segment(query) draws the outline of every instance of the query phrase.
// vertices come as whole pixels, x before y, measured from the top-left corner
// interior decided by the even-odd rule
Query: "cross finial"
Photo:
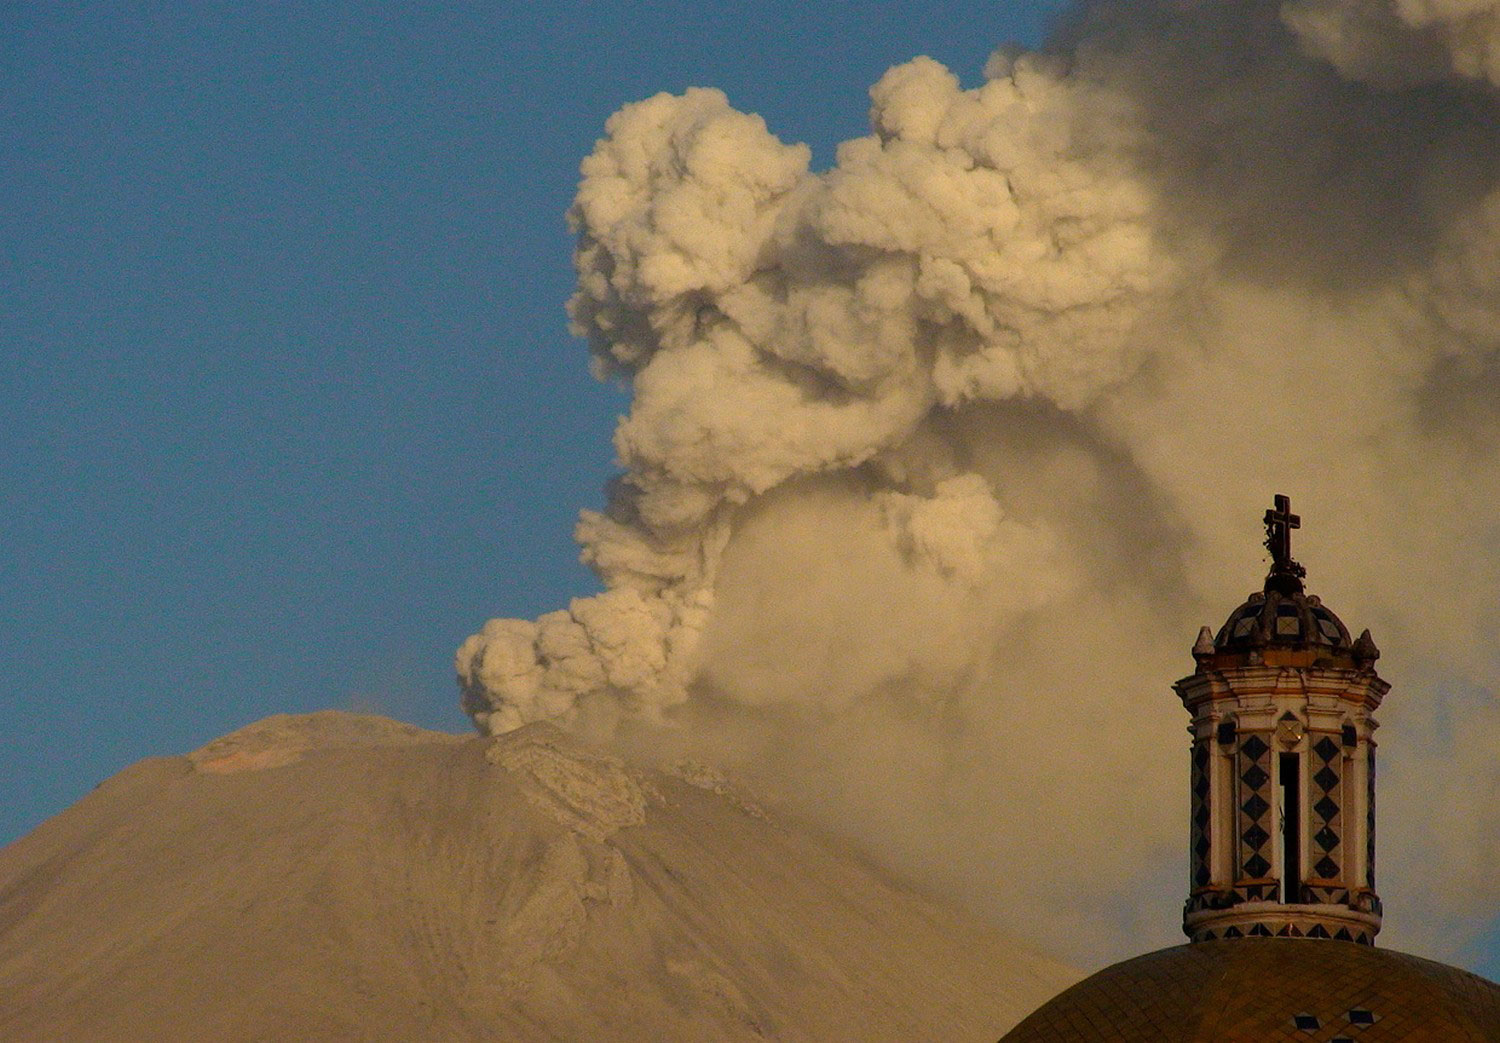
[[[1306,574],[1305,569],[1291,557],[1291,531],[1300,527],[1300,516],[1291,513],[1289,497],[1277,493],[1274,497],[1274,507],[1267,510],[1264,519],[1267,534],[1265,544],[1273,559],[1271,569],[1266,582],[1267,590],[1276,589],[1286,593],[1300,592],[1302,588],[1301,579]]]

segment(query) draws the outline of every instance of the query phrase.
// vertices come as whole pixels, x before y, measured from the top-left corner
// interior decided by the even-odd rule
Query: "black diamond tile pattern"
[[[1270,764],[1271,747],[1257,735],[1252,734],[1243,741],[1238,755],[1239,797],[1238,835],[1240,839],[1239,852],[1240,874],[1242,878],[1256,879],[1265,877],[1271,866],[1262,851],[1271,836],[1269,816],[1272,807],[1269,789],[1271,779]]]
[[[1314,884],[1304,886],[1304,893],[1311,896],[1305,900],[1316,903],[1341,904],[1350,904],[1350,896],[1349,889],[1336,886],[1321,886]]]
[[[1458,969],[1386,949],[1305,939],[1252,937],[1190,944],[1145,955],[1111,966],[1056,996],[1005,1036],[1002,1043],[1329,1043],[1346,1037],[1364,1043],[1495,1043],[1500,1040],[1500,986]],[[1317,1019],[1316,1029],[1300,1029],[1294,1020],[1299,1015]],[[1369,1022],[1350,1017],[1357,1011],[1373,1015]]]
[[[1200,740],[1194,744],[1192,755],[1192,790],[1195,795],[1206,798],[1209,792],[1210,784],[1208,773],[1209,745],[1206,740]]]
[[[1313,787],[1309,827],[1312,831],[1312,845],[1309,856],[1313,859],[1313,871],[1318,877],[1328,880],[1340,879],[1342,856],[1340,849],[1342,788],[1341,784],[1342,746],[1331,737],[1325,735],[1313,744],[1311,749],[1318,767],[1311,777]]]
[[[1194,745],[1191,756],[1191,807],[1190,842],[1192,873],[1192,886],[1196,888],[1206,887],[1211,881],[1210,846],[1211,829],[1210,786],[1209,768],[1210,750],[1208,740],[1199,740]]]

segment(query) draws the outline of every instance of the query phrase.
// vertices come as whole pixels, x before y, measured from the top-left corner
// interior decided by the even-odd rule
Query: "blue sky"
[[[578,507],[599,505],[612,465],[609,435],[625,397],[588,377],[586,348],[567,334],[563,305],[572,283],[566,212],[583,158],[615,108],[658,91],[711,84],[828,163],[837,142],[865,131],[866,89],[889,65],[926,52],[975,82],[988,52],[1009,38],[1036,42],[1055,3],[466,5],[137,3],[0,6],[4,279],[0,279],[0,501],[0,729],[9,739],[0,767],[0,842],[21,834],[137,758],[182,752],[270,713],[353,707],[461,731],[451,660],[456,644],[491,615],[533,616],[595,589],[570,537]]]

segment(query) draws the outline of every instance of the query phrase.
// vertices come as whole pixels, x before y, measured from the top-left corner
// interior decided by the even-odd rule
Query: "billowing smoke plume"
[[[1500,4],[1492,0],[1123,0],[1079,6],[1042,52],[998,51],[972,90],[926,57],[892,69],[871,89],[871,135],[844,144],[826,173],[712,89],[660,96],[622,108],[587,161],[574,210],[579,286],[569,310],[601,376],[629,379],[634,399],[614,438],[622,470],[603,513],[583,512],[577,538],[607,589],[533,621],[494,620],[462,645],[457,662],[466,710],[490,733],[540,719],[732,760],[895,864],[1086,958],[1171,939],[1185,871],[1186,717],[1170,692],[1200,623],[1216,625],[1261,578],[1258,519],[1273,492],[1289,492],[1306,523],[1296,548],[1316,591],[1357,631],[1368,625],[1387,652],[1382,852],[1390,938],[1450,956],[1500,908],[1500,551]]]
[[[1283,13],[1309,53],[1329,59],[1344,75],[1390,85],[1408,85],[1429,80],[1468,78],[1500,85],[1500,11],[1491,0],[1289,0]]]

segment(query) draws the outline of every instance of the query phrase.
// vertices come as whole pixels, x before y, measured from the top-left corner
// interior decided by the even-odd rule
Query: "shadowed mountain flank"
[[[143,760],[0,854],[0,1037],[9,1040],[108,1039],[662,1039],[894,1040],[993,1038],[1077,975],[885,878],[854,854],[764,811],[706,768],[642,769],[578,744],[543,724],[496,739],[454,737],[370,717],[324,713],[268,719],[185,756]]]

